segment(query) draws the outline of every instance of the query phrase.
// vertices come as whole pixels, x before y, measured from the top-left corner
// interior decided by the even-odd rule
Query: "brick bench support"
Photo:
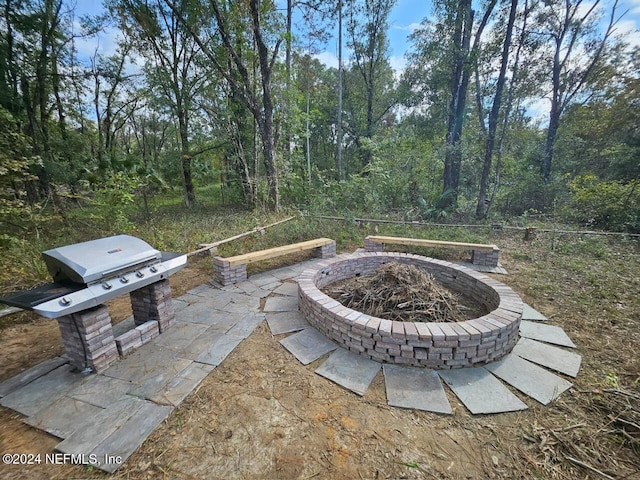
[[[223,285],[228,285],[241,282],[247,280],[247,264],[307,250],[314,250],[317,257],[322,258],[328,258],[336,256],[336,241],[326,238],[319,238],[312,240],[258,251],[226,258],[217,256],[213,257],[214,277],[215,281]]]
[[[471,262],[476,265],[489,266],[493,267],[498,266],[500,249],[495,245],[479,244],[445,241],[386,236],[367,236],[364,240],[364,247],[367,252],[384,252],[386,244],[407,245],[430,247],[434,247],[451,248],[461,250],[472,250],[472,255]]]

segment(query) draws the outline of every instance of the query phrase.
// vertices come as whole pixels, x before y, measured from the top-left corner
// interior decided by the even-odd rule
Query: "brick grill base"
[[[70,360],[71,365],[79,370],[89,369],[96,372],[104,370],[121,356],[125,355],[164,332],[175,323],[175,311],[173,306],[169,281],[165,279],[131,292],[130,296],[136,327],[114,339],[112,324],[107,308],[103,305],[66,316],[62,316],[57,319],[65,349],[65,354]]]
[[[57,319],[65,348],[65,354],[69,359],[72,366],[79,370],[90,369],[97,372],[105,369],[118,359],[118,352],[112,330],[111,318],[105,305],[100,306],[69,315],[60,317]]]
[[[377,361],[441,369],[462,368],[495,361],[510,352],[517,341],[523,306],[522,300],[511,288],[489,277],[465,267],[448,262],[411,254],[375,252],[367,252],[320,262],[310,269],[304,271],[298,281],[299,307],[310,324],[338,343],[344,348]],[[373,317],[348,308],[320,291],[326,285],[355,276],[367,274],[389,261],[417,266],[429,272],[439,281],[448,287],[465,293],[486,306],[490,313],[479,318],[462,322],[447,323],[400,322]]]

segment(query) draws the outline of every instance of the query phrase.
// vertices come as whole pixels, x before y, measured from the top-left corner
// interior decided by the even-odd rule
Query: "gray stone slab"
[[[269,273],[262,273],[260,274],[253,275],[248,278],[248,281],[259,287],[261,287],[272,284],[281,284],[280,279],[274,276]]]
[[[383,368],[387,398],[388,404],[395,407],[415,409],[437,413],[449,414],[453,413],[440,379],[434,370],[419,368],[403,367],[395,365],[385,364]]]
[[[381,367],[380,363],[374,361],[349,351],[342,348],[337,348],[330,356],[315,372],[320,375],[331,380],[345,388],[350,390],[359,395],[363,396]]]
[[[187,293],[191,295],[206,296],[210,296],[214,290],[211,286],[206,284],[203,284],[190,290]]]
[[[294,282],[284,282],[280,286],[273,290],[273,293],[286,296],[298,297],[298,284]]]
[[[263,311],[266,312],[274,312],[297,311],[298,309],[298,297],[291,297],[287,296],[283,297],[276,297],[272,296],[267,299]]]
[[[266,290],[263,288],[258,288],[253,292],[249,295],[254,298],[259,298],[259,299],[268,297],[272,292],[270,290]]]
[[[195,359],[195,361],[209,365],[218,366],[233,350],[245,338],[233,335],[226,334],[222,335],[213,343],[199,355]]]
[[[89,455],[98,445],[112,434],[120,429],[127,421],[131,417],[137,415],[141,407],[150,402],[136,397],[126,395],[122,398],[113,404],[97,413],[94,417],[77,419],[78,427],[75,431],[56,446],[57,450],[64,453],[79,455]]]
[[[47,407],[41,410],[34,415],[22,420],[27,424],[45,431],[59,438],[65,438],[73,434],[79,426],[78,418],[93,418],[104,409],[90,404],[64,395]]]
[[[562,346],[575,348],[576,346],[561,327],[535,322],[523,320],[520,324],[520,336],[531,339]]]
[[[552,346],[533,340],[525,338],[521,338],[512,351],[512,353],[530,361],[575,378],[579,371],[582,357],[576,353]]]
[[[463,368],[461,369],[443,370],[438,372],[440,376],[449,386],[459,399],[469,410],[473,414],[486,414],[499,413],[523,410],[529,407],[510,391],[495,377],[483,368]]]
[[[484,367],[492,373],[510,385],[541,403],[546,405],[556,398],[573,385],[564,379],[514,354],[510,354],[499,361],[490,363]]]
[[[178,314],[176,318],[181,322],[194,323],[205,325],[209,327],[215,326],[217,331],[226,332],[238,322],[241,317],[241,314],[232,314],[214,309],[209,304],[201,303],[191,305]]]
[[[153,396],[149,398],[154,403],[176,407],[202,382],[211,371],[215,369],[215,366],[193,362],[172,380],[169,382]]]
[[[251,313],[242,317],[227,333],[231,335],[247,338],[255,329],[259,325],[265,320],[265,314],[259,314]]]
[[[176,322],[176,324],[167,331],[163,333],[149,343],[155,346],[160,346],[168,348],[175,351],[178,351],[189,345],[196,338],[203,332],[209,328],[207,325],[196,323],[180,322]]]
[[[217,309],[228,313],[244,315],[244,314],[252,312],[258,312],[260,308],[260,296],[254,297],[250,295],[242,294],[240,295],[236,295],[234,300],[221,307],[216,306]]]
[[[269,313],[266,318],[272,335],[280,335],[286,333],[290,333],[302,330],[309,327],[309,325],[300,311],[293,311],[291,312]]]
[[[188,302],[182,299],[172,299],[172,302],[175,312],[178,313],[185,309],[189,304]]]
[[[280,341],[280,343],[302,363],[306,365],[312,362],[326,354],[338,348],[337,345],[328,339],[318,331],[312,328],[307,328]]]
[[[127,381],[136,384],[140,384],[146,376],[154,375],[157,372],[169,368],[171,364],[175,362],[176,358],[176,351],[167,348],[154,345],[150,342],[132,353],[125,358],[115,363],[100,374],[102,375]]]
[[[78,385],[66,394],[66,396],[103,408],[107,408],[112,404],[116,402],[131,389],[133,385],[128,381],[99,374],[88,376]]]
[[[242,292],[247,294],[251,294],[257,290],[261,290],[259,286],[247,280],[246,281],[240,282],[236,284],[235,285],[236,289],[240,290]]]
[[[191,343],[178,352],[177,355],[181,358],[192,360],[192,361],[199,357],[203,352],[210,351],[215,344],[226,334],[213,327],[211,327],[200,335]]]
[[[31,416],[50,405],[69,391],[83,379],[83,375],[79,373],[73,373],[70,366],[65,364],[36,379],[24,386],[3,397],[0,401],[0,405],[14,410],[26,416]]]
[[[145,402],[138,411],[136,415],[130,417],[121,427],[118,431],[114,432],[97,446],[90,454],[99,459],[95,466],[107,472],[112,473],[119,468],[153,431],[157,426],[167,418],[174,408],[170,406],[158,405],[150,402]]]
[[[280,280],[285,280],[293,278],[301,273],[295,268],[289,267],[284,267],[279,269],[270,271],[269,273]]]
[[[164,389],[167,384],[171,382],[183,372],[193,361],[181,358],[172,358],[161,368],[157,368],[152,371],[147,372],[143,377],[132,383],[132,387],[127,394],[147,399],[157,396]]]
[[[523,305],[523,313],[522,320],[540,321],[544,321],[548,320],[548,318],[527,304],[525,302]]]
[[[61,357],[55,357],[36,365],[5,381],[0,384],[0,397],[3,397],[16,390],[23,387],[36,379],[45,375],[63,365],[68,363],[68,359]]]

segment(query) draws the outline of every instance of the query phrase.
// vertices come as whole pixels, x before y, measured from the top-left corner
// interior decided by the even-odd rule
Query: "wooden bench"
[[[407,245],[429,247],[434,247],[451,248],[461,250],[472,250],[472,257],[471,261],[475,265],[494,267],[498,266],[500,249],[495,245],[479,244],[422,239],[386,236],[367,236],[364,240],[364,246],[366,251],[384,251],[385,244]]]
[[[217,256],[213,257],[214,275],[214,280],[223,285],[229,285],[247,280],[247,273],[246,268],[247,264],[312,249],[316,251],[316,256],[323,258],[328,258],[336,255],[336,241],[326,238],[319,238],[317,239],[272,248],[225,258]]]

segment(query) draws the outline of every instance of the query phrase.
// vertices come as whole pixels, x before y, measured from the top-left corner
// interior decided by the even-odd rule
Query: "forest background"
[[[2,0],[0,36],[0,240],[9,257],[37,258],[37,248],[124,231],[158,229],[160,209],[182,215],[210,206],[234,206],[254,212],[302,211],[311,214],[365,215],[407,220],[500,222],[543,215],[585,228],[640,233],[640,58],[637,32],[621,27],[638,7],[617,2],[558,0],[433,1],[431,14],[412,32],[403,71],[391,68],[388,19],[395,0],[288,1],[250,0],[105,0],[100,15],[79,15],[77,3],[66,0]],[[113,54],[80,55],[77,46],[116,30]],[[338,25],[339,67],[326,66],[318,57]],[[544,100],[544,118],[532,114],[531,106]],[[32,259],[18,272],[41,271]],[[162,248],[165,243],[158,234],[152,239]]]

